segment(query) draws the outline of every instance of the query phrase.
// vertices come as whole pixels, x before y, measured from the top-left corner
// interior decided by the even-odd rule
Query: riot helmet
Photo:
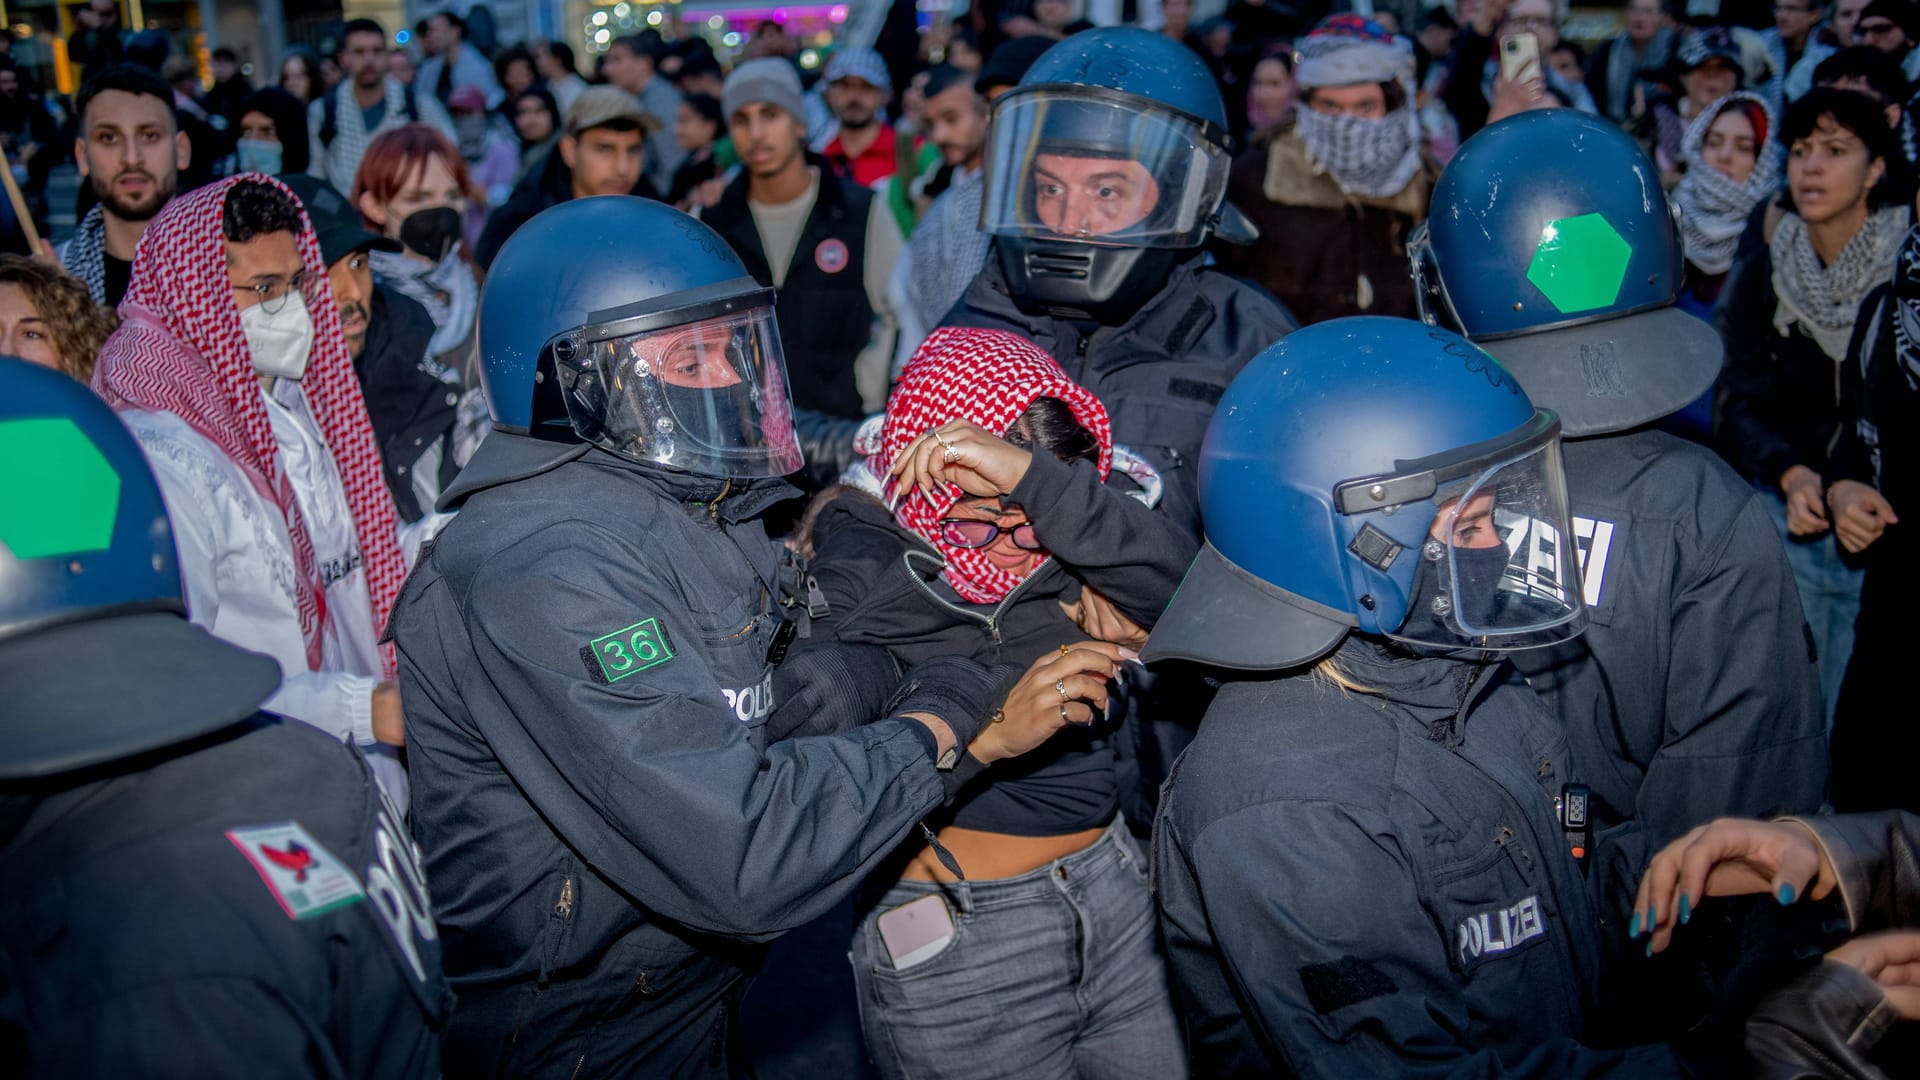
[[[1147,643],[1143,659],[1177,658],[1244,670],[1287,669],[1307,664],[1332,651],[1350,631],[1387,637],[1422,655],[1474,655],[1554,644],[1580,633],[1586,620],[1559,446],[1559,423],[1551,411],[1536,407],[1498,361],[1452,332],[1404,319],[1354,316],[1295,331],[1254,358],[1223,394],[1203,441],[1197,477],[1206,542]]]
[[[478,319],[481,372],[495,429],[550,445],[543,459],[556,463],[588,444],[648,465],[700,476],[743,480],[786,475],[802,466],[771,290],[758,286],[722,238],[696,219],[659,202],[628,196],[598,196],[564,202],[530,219],[503,247],[484,286]],[[537,471],[544,455],[517,442],[503,447],[521,469]],[[480,484],[464,475],[449,493],[457,496]]]
[[[37,777],[104,763],[208,734],[252,715],[279,684],[279,669],[271,659],[219,641],[188,621],[175,543],[160,491],[139,445],[102,399],[63,373],[8,356],[0,359],[0,536],[0,692],[8,702],[7,738],[0,742],[0,781]],[[96,665],[102,678],[83,682],[48,677],[48,671],[80,671]],[[128,688],[138,689],[139,707],[128,706]]]
[[[1558,412],[1569,437],[1627,430],[1681,409],[1707,391],[1722,369],[1722,343],[1711,326],[1673,306],[1684,283],[1681,236],[1653,163],[1633,139],[1610,122],[1570,109],[1528,111],[1489,126],[1468,140],[1448,163],[1433,192],[1434,213],[1408,240],[1419,311],[1426,322],[1462,333],[1501,360],[1537,402]]]
[[[1230,163],[1224,103],[1208,69],[1189,48],[1157,34],[1135,28],[1107,28],[1074,35],[1043,52],[1017,86],[995,102],[984,168],[982,227],[993,239],[1014,299],[1031,309],[1098,318],[1127,317],[1161,287],[1172,268],[1220,228]],[[1233,232],[1246,229],[1236,215]]]

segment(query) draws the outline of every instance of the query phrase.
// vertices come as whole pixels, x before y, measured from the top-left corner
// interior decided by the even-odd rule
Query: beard
[[[370,316],[366,306],[351,302],[340,308],[339,314],[342,332],[348,346],[350,357],[358,361],[365,349],[370,327]],[[351,331],[345,329],[350,319],[357,320],[359,329]]]
[[[91,187],[105,210],[123,221],[144,222],[155,216],[176,193],[178,184],[177,174],[163,185],[160,179],[142,169],[121,169],[111,177],[103,180],[97,171],[90,179]],[[114,192],[114,184],[120,177],[128,175],[146,176],[153,184],[146,197],[136,202],[122,199]]]

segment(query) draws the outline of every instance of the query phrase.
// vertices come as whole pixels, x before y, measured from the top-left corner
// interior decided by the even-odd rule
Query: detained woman
[[[395,289],[425,307],[435,326],[426,362],[439,365],[439,376],[461,397],[452,445],[456,463],[464,464],[488,429],[486,406],[478,378],[476,313],[481,281],[463,235],[464,215],[479,198],[461,154],[445,136],[425,124],[411,124],[379,134],[369,144],[355,178],[350,198],[370,229],[402,244],[402,252],[369,252],[376,282]]]
[[[927,823],[938,844],[913,840],[871,884],[851,948],[864,1032],[883,1077],[1180,1077],[1186,1073],[1156,940],[1143,851],[1120,816],[1122,773],[1117,732],[1071,677],[1053,678],[1032,665],[1140,643],[1195,548],[1187,531],[1127,492],[1147,495],[1117,469],[1106,409],[1032,342],[1000,331],[947,328],[935,331],[908,362],[888,405],[871,476],[888,478],[890,503],[844,486],[824,492],[809,515],[813,573],[830,614],[813,632],[815,642],[884,647],[902,669],[926,657],[954,654],[1029,671],[1001,705],[1007,722],[1057,713],[1075,723],[1023,758],[986,768],[962,761],[969,779],[949,808]]]
[[[1788,107],[1780,134],[1787,151],[1788,200],[1757,221],[1763,242],[1726,287],[1715,315],[1726,342],[1726,364],[1717,392],[1716,435],[1731,463],[1766,493],[1789,554],[1819,661],[1825,709],[1831,719],[1853,642],[1862,577],[1836,546],[1823,496],[1833,446],[1840,433],[1842,368],[1861,302],[1870,290],[1888,279],[1910,216],[1907,207],[1896,204],[1887,180],[1889,159],[1899,150],[1879,103],[1857,92],[1820,86]]]

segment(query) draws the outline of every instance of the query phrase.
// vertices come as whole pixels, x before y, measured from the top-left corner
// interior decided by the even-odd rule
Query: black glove
[[[803,473],[788,479],[809,492],[816,492],[838,482],[841,475],[855,461],[854,438],[862,423],[862,419],[848,419],[795,407],[792,416],[796,437],[802,447],[805,464]]]
[[[801,643],[772,673],[778,706],[768,721],[766,733],[769,743],[788,738],[841,733],[892,714],[883,711],[900,680],[899,666],[883,646],[842,643],[822,636]]]
[[[1020,670],[1009,665],[990,668],[960,656],[945,656],[924,661],[912,668],[882,715],[895,717],[912,711],[930,714],[946,722],[955,735],[957,747],[963,752],[989,721],[989,717],[1004,699]]]

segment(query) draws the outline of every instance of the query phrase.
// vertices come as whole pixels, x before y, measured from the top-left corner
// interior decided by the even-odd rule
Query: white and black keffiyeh
[[[1404,106],[1378,119],[1320,113],[1302,108],[1296,121],[1297,129],[1312,161],[1324,168],[1347,194],[1386,199],[1406,189],[1421,165],[1421,135],[1418,117],[1412,108]]]
[[[75,233],[60,249],[60,261],[67,271],[85,283],[95,302],[102,305],[107,304],[104,261],[104,209],[96,203],[81,221]]]
[[[1776,139],[1762,138],[1754,170],[1745,183],[1740,183],[1703,161],[1703,147],[1709,129],[1725,109],[1736,102],[1748,102],[1764,112],[1768,132],[1776,131],[1776,118],[1764,99],[1753,93],[1735,92],[1713,103],[1691,122],[1681,139],[1681,151],[1687,172],[1670,197],[1680,212],[1680,224],[1687,260],[1709,275],[1727,273],[1753,207],[1778,189],[1785,150]]]
[[[369,256],[377,279],[421,304],[433,320],[435,328],[429,348],[431,355],[440,356],[462,344],[475,332],[479,287],[472,268],[462,259],[457,248],[438,264],[429,264],[403,253],[372,251]]]
[[[1896,357],[1908,388],[1920,390],[1920,228],[1909,232],[1896,257],[1892,282],[1891,298],[1893,302]]]
[[[1908,224],[1909,211],[1904,206],[1875,210],[1830,265],[1823,266],[1813,247],[1805,222],[1795,213],[1783,217],[1771,242],[1772,282],[1778,300],[1772,324],[1783,335],[1797,322],[1834,361],[1844,360],[1861,300],[1872,287],[1887,279]]]

